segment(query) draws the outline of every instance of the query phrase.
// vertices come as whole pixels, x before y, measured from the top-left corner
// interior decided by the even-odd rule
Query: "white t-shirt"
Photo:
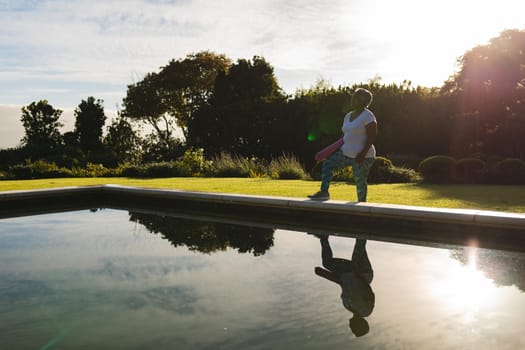
[[[358,153],[362,151],[366,143],[367,138],[366,129],[366,125],[367,125],[373,122],[377,123],[375,116],[370,110],[364,109],[362,113],[350,122],[350,112],[345,115],[342,128],[344,144],[340,147],[344,155],[351,158],[355,158]],[[376,155],[376,151],[374,145],[372,145],[364,158],[374,158]]]

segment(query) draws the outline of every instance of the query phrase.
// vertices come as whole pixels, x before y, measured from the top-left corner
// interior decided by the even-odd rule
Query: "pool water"
[[[0,220],[0,344],[2,349],[367,349],[525,349],[522,315],[525,311],[525,254],[467,247],[434,247],[397,244],[367,240],[365,249],[374,274],[370,286],[374,296],[370,314],[364,318],[367,330],[358,337],[348,324],[355,315],[342,304],[340,285],[314,273],[314,268],[322,266],[320,238],[304,232],[216,223],[104,209],[95,211],[80,211]],[[356,239],[334,235],[328,241],[335,257],[351,260]]]

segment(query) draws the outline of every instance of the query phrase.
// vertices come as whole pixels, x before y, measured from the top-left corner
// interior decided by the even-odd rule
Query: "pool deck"
[[[94,208],[107,208],[154,213],[163,215],[192,217],[216,221],[225,221],[326,234],[342,235],[397,242],[420,242],[459,245],[474,245],[490,248],[525,251],[525,214],[467,209],[452,209],[372,203],[361,203],[331,200],[327,201],[317,201],[301,198],[245,195],[131,187],[115,185],[58,188],[41,190],[0,192],[0,218]]]

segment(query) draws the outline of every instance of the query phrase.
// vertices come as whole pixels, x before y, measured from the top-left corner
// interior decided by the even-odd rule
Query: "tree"
[[[454,138],[458,140],[470,140],[468,144],[455,146],[461,150],[482,151],[489,154],[511,157],[525,157],[525,87],[525,31],[515,30],[505,30],[497,37],[490,40],[489,44],[477,46],[465,53],[458,61],[460,69],[444,86],[442,90],[443,94],[454,97],[456,101],[456,127]],[[464,137],[463,132],[465,124],[469,124],[469,130],[474,129],[475,138]]]
[[[62,110],[56,109],[45,100],[41,100],[38,102],[33,102],[29,105],[22,108],[22,112],[21,121],[25,130],[25,135],[21,143],[31,150],[31,154],[36,157],[45,156],[61,145],[61,137],[59,129],[63,124],[59,122],[60,115],[62,114]]]
[[[126,119],[119,115],[116,119],[113,120],[111,124],[107,129],[107,133],[104,139],[104,143],[112,154],[117,163],[121,164],[126,163],[133,163],[131,164],[139,163],[141,159],[141,154],[140,145],[141,139],[131,125]]]
[[[264,58],[255,56],[252,60],[241,59],[229,67],[228,71],[220,72],[217,77],[210,103],[201,108],[189,124],[188,143],[194,146],[204,148],[210,153],[217,153],[223,151],[247,156],[252,155],[263,157],[269,157],[272,152],[272,145],[276,145],[274,123],[283,107],[286,99],[274,75],[273,68]]]
[[[82,150],[87,153],[101,149],[102,143],[103,126],[104,126],[106,120],[106,116],[104,112],[103,101],[99,99],[95,100],[95,97],[88,97],[87,100],[82,100],[81,102],[75,110],[75,132],[78,138],[79,145]]]
[[[182,59],[170,61],[167,66],[162,67],[158,73],[148,73],[142,81],[128,86],[127,94],[123,102],[123,116],[134,120],[143,121],[151,125],[157,134],[161,146],[168,149],[175,143],[173,136],[176,128],[180,128],[186,139],[188,134],[188,125],[194,117],[194,113],[200,108],[207,104],[215,83],[215,79],[218,74],[228,68],[230,61],[226,56],[207,51],[203,51],[195,54],[191,54]]]
[[[261,228],[221,223],[196,221],[190,219],[133,212],[129,212],[129,221],[143,225],[149,231],[154,234],[161,234],[163,239],[167,239],[174,247],[185,246],[191,251],[195,251],[208,254],[218,251],[224,251],[229,248],[235,249],[240,253],[251,253],[255,256],[259,256],[263,255],[273,246],[274,240],[274,229],[268,228]]]

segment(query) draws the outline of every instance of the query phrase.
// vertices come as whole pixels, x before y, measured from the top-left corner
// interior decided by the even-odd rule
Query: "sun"
[[[467,262],[464,266],[460,262],[451,260],[450,263],[443,272],[442,278],[436,281],[436,284],[432,286],[432,292],[440,301],[445,309],[454,313],[459,313],[463,315],[467,321],[472,319],[480,312],[484,309],[490,307],[496,299],[497,287],[492,280],[487,278],[482,271],[479,270],[477,264],[478,250],[474,247],[467,247]]]
[[[359,1],[349,9],[343,19],[344,27],[350,38],[358,38],[374,45],[371,49],[374,59],[369,61],[371,71],[375,70],[385,81],[398,82],[409,79],[414,85],[431,86],[439,86],[458,70],[458,58],[474,47],[488,44],[491,39],[497,37],[503,31],[509,29],[525,29],[522,15],[525,11],[525,3],[513,0],[499,0],[496,7],[494,1],[478,0],[452,0],[430,1],[411,0],[388,1]],[[377,8],[372,17],[366,15],[373,7]]]

